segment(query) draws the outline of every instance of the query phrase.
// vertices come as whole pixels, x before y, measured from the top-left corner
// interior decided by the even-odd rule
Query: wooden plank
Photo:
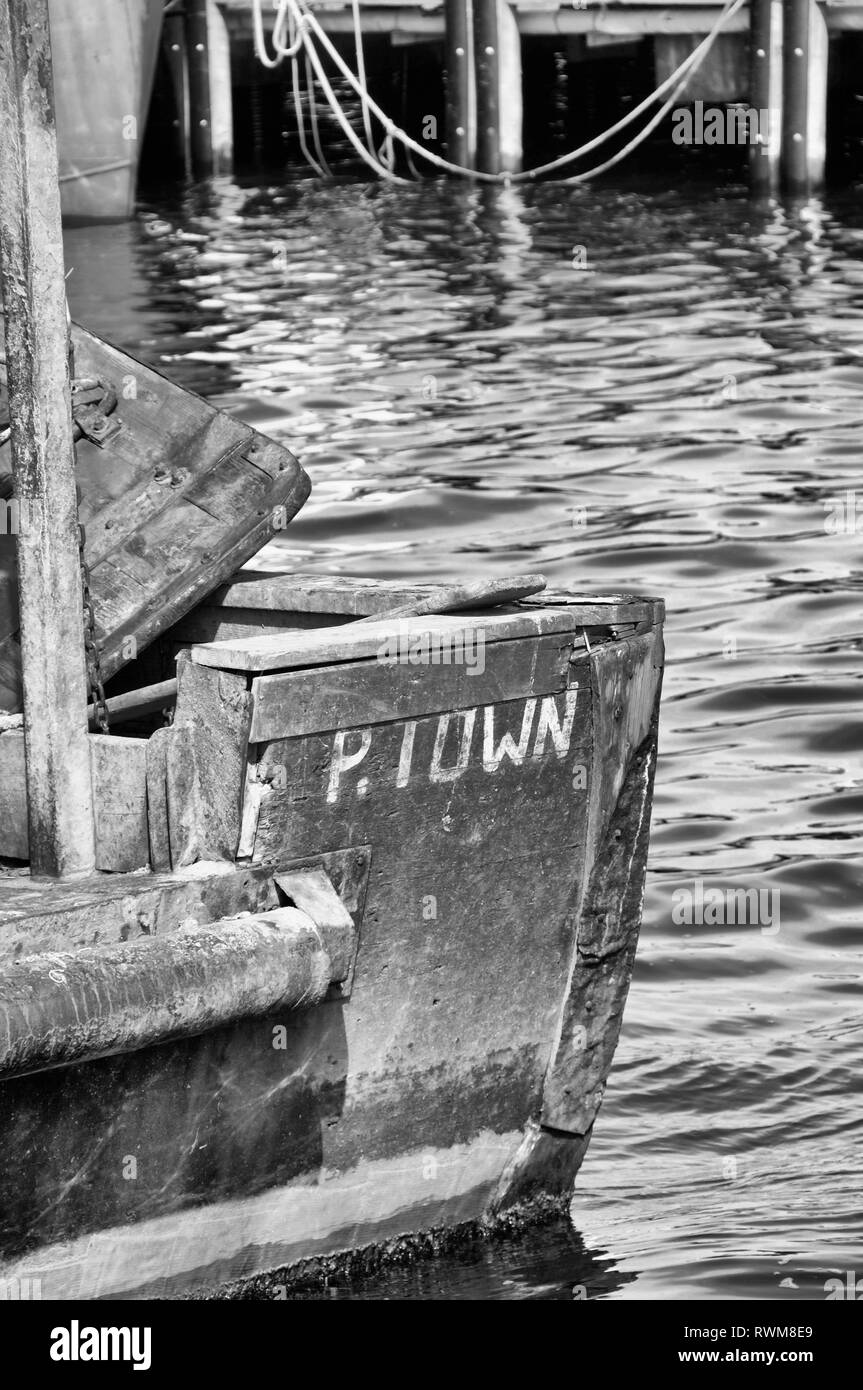
[[[248,737],[251,709],[246,677],[193,665],[185,653],[178,662],[178,698],[171,739],[166,741],[166,774],[171,863],[175,868],[201,860],[235,859],[240,841],[242,826],[242,805],[247,773]]]
[[[258,767],[258,779],[266,788],[258,813],[254,860],[278,862],[288,854],[310,854],[316,841],[320,852],[360,841],[376,845],[377,863],[385,853],[389,873],[404,889],[403,902],[421,897],[423,879],[447,894],[447,915],[477,912],[493,878],[508,855],[529,856],[561,837],[574,848],[585,843],[588,792],[585,778],[573,794],[573,769],[588,766],[590,749],[590,695],[584,659],[582,688],[421,718],[267,743]],[[535,883],[541,869],[537,860],[529,872]],[[438,870],[447,865],[444,882]]]
[[[337,729],[371,725],[515,699],[530,694],[545,695],[565,688],[573,642],[571,633],[564,633],[538,639],[537,643],[500,642],[469,654],[480,659],[475,665],[430,666],[401,664],[392,666],[374,662],[351,663],[260,677],[253,682],[250,742],[257,743]]]
[[[195,866],[169,874],[98,874],[85,879],[56,882],[20,875],[0,878],[0,965],[39,952],[115,943],[141,935],[175,933],[189,917],[202,924],[244,911],[253,912],[278,905],[271,869],[244,865],[240,870],[224,864],[216,866]]]
[[[545,576],[534,574],[523,574],[513,576],[439,586],[422,598],[409,603],[397,605],[374,617],[368,617],[358,620],[363,623],[374,621],[376,616],[391,621],[401,619],[501,606],[519,601],[541,592],[546,586]]]
[[[26,506],[26,519],[17,536],[17,580],[19,585],[31,867],[34,874],[62,877],[92,872],[96,860],[87,730],[81,575],[78,544],[64,274],[47,0],[11,0],[0,9],[0,245],[3,297],[7,309],[6,348],[16,497]]]
[[[95,867],[101,871],[126,872],[147,866],[149,862],[147,824],[146,741],[94,734],[87,739],[88,762],[92,769],[94,804]],[[30,858],[27,807],[24,736],[19,730],[0,734],[0,856],[25,861]]]
[[[172,734],[171,726],[167,726],[154,732],[146,743],[146,797],[150,860],[154,872],[168,872],[171,867],[167,782],[167,753]]]
[[[401,580],[385,580],[299,573],[273,574],[255,574],[246,572],[214,592],[209,605],[216,607],[255,609],[279,612],[329,614],[360,617],[383,612],[400,603],[409,603],[426,597],[434,587],[427,583],[411,584]]]
[[[663,599],[625,595],[611,595],[581,594],[554,589],[545,590],[540,600],[525,600],[523,607],[529,608],[545,606],[551,604],[558,606],[564,605],[569,608],[577,625],[581,627],[614,627],[632,624],[654,626],[663,622],[665,615],[665,605]]]
[[[94,792],[96,852],[97,870],[115,872],[130,872],[150,865],[147,807],[147,740],[95,734],[89,741]]]
[[[265,609],[217,608],[206,602],[179,620],[164,636],[163,640],[181,645],[226,641],[261,636],[276,632],[305,631],[352,621],[344,615],[307,613],[289,613]]]
[[[340,628],[241,640],[235,642],[202,644],[192,648],[191,657],[195,663],[221,669],[261,673],[375,657],[390,660],[398,644],[401,651],[418,650],[448,643],[454,651],[481,638],[486,643],[519,638],[573,632],[579,624],[566,610],[532,609],[524,608],[501,614],[403,619],[394,625],[384,620],[360,624],[347,624]]]

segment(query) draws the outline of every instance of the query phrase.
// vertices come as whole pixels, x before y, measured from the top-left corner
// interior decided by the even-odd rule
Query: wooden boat
[[[128,219],[133,209],[139,156],[153,84],[164,5],[163,0],[50,0],[50,12],[63,217],[68,222]]]
[[[651,600],[548,594],[498,610],[387,622],[351,622],[424,594],[424,587],[295,576],[237,578],[157,640],[163,676],[179,653],[179,694],[171,726],[92,736],[101,864],[116,871],[70,885],[35,881],[21,867],[0,878],[0,1103],[6,1160],[0,1178],[2,1278],[39,1280],[43,1298],[179,1296],[265,1275],[276,1290],[310,1260],[339,1261],[359,1249],[476,1223],[534,1219],[566,1205],[599,1108],[631,974],[642,900],[662,663],[661,605]],[[21,787],[19,734],[0,735],[0,785]],[[422,663],[422,653],[476,651],[481,643],[484,667]],[[278,955],[271,937],[294,931],[297,960]],[[184,957],[199,938],[195,965]]]
[[[227,576],[303,504],[308,480],[292,456],[79,329],[74,334],[76,384],[69,391],[59,199],[44,192],[56,169],[46,79],[50,64],[45,0],[13,0],[0,10],[0,106],[8,120],[0,152],[0,267],[10,313],[7,347],[16,515],[17,597],[9,565],[0,593],[4,714],[0,726],[0,1274],[7,1296],[53,1299],[177,1297],[249,1284],[272,1297],[311,1265],[326,1271],[366,1250],[435,1243],[446,1233],[531,1221],[565,1208],[600,1105],[630,978],[641,916],[663,656],[660,601],[551,592],[536,577],[454,590],[315,576]],[[24,713],[19,715],[15,604],[20,597]],[[88,730],[85,658],[94,697]]]

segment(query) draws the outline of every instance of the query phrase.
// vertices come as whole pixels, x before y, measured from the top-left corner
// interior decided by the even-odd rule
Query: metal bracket
[[[280,901],[295,906],[309,915],[321,932],[333,962],[333,979],[328,999],[350,999],[365,905],[372,853],[371,846],[363,845],[294,860],[281,865],[273,877]]]

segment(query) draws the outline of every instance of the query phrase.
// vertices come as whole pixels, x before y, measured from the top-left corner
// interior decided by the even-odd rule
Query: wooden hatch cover
[[[80,494],[79,518],[85,529],[85,548],[103,676],[107,679],[235,572],[299,511],[310,491],[309,478],[289,451],[80,327],[73,324],[74,372],[77,384],[75,413],[89,433],[78,440],[76,468]],[[26,521],[26,504],[12,502],[12,467],[3,366],[0,361],[0,498],[5,499],[0,510],[0,709],[12,712],[22,708],[15,532]]]

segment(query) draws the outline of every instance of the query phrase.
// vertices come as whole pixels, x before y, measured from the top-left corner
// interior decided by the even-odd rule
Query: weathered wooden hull
[[[367,1245],[515,1213],[526,1219],[567,1202],[596,1118],[618,1034],[640,925],[663,657],[659,605],[551,598],[460,621],[484,633],[483,663],[434,666],[374,650],[375,628],[338,627],[343,660],[327,660],[327,634],[307,629],[385,606],[374,591],[357,589],[333,612],[278,612],[242,582],[173,630],[168,647],[197,644],[181,659],[177,717],[147,743],[151,872],[44,890],[25,879],[0,887],[0,961],[97,946],[274,906],[300,864],[322,867],[354,924],[357,947],[353,973],[314,1008],[285,1010],[177,1041],[0,1081],[0,1113],[6,1158],[0,1178],[0,1274],[40,1279],[43,1298],[183,1296],[257,1277],[274,1296],[302,1261],[337,1258]],[[460,624],[437,619],[425,629],[452,634]]]
[[[75,222],[124,220],[133,212],[138,163],[153,83],[164,0],[50,0],[50,11],[62,208],[64,220]]]

